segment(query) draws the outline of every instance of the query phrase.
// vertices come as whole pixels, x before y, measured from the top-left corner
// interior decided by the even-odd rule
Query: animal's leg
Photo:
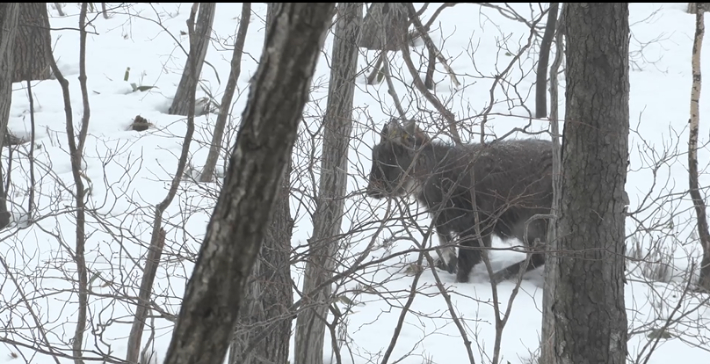
[[[544,250],[545,248],[543,244],[539,243],[539,239],[535,239],[536,243],[533,243],[530,249],[534,251],[531,254],[529,262],[525,268],[525,272],[541,267],[545,262],[545,254]],[[517,276],[523,268],[526,263],[527,259],[526,260],[516,263],[495,273],[491,278],[491,281],[496,284],[513,277]]]
[[[437,268],[444,270],[452,274],[456,271],[457,259],[453,240],[447,232],[446,234],[439,232],[437,232],[439,240],[440,248],[436,249],[437,253],[439,256],[435,264]]]
[[[469,275],[474,266],[481,261],[481,248],[480,243],[482,242],[484,247],[491,247],[491,237],[490,233],[486,233],[480,240],[470,236],[462,240],[461,245],[463,246],[459,250],[457,280],[457,282],[469,282]],[[470,247],[472,248],[465,248]]]

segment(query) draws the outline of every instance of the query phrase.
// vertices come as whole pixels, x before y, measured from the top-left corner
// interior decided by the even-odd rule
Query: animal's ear
[[[422,145],[430,142],[430,138],[425,132],[418,128],[415,120],[409,120],[405,122],[403,129],[406,135],[405,140],[406,144],[413,147]]]
[[[383,128],[380,134],[381,134],[382,141],[390,141],[411,148],[418,147],[430,141],[430,138],[421,130],[417,126],[415,120],[406,120],[403,126],[398,119],[392,118]]]
[[[386,123],[380,133],[381,139],[382,141],[386,141],[401,142],[401,140],[404,136],[404,130],[397,119],[393,118],[387,123]]]

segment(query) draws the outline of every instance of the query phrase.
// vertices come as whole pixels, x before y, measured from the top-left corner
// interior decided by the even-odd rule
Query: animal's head
[[[423,145],[430,142],[430,138],[421,130],[417,127],[414,120],[406,121],[402,124],[398,119],[392,119],[382,129],[380,133],[381,138],[379,143],[373,148],[372,161],[372,168],[366,193],[371,197],[378,198],[402,196],[408,193],[414,184],[413,173],[414,169],[412,165],[416,157],[418,149]]]

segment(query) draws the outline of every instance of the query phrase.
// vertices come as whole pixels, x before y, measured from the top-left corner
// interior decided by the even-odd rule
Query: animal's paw
[[[461,283],[465,283],[469,282],[469,276],[468,274],[464,274],[463,271],[458,271],[457,274],[456,282]]]
[[[435,267],[441,270],[446,271],[451,274],[455,274],[457,266],[457,261],[455,260],[451,260],[447,263],[445,260],[438,258],[435,261]]]

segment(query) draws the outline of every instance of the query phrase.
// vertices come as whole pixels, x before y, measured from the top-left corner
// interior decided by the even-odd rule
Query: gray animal
[[[457,282],[467,282],[472,268],[481,261],[480,242],[486,247],[491,247],[491,233],[503,238],[517,238],[533,247],[539,242],[544,242],[547,230],[547,219],[527,221],[535,214],[549,214],[552,201],[552,144],[548,141],[530,139],[499,141],[484,145],[474,144],[455,146],[433,141],[411,121],[405,121],[403,126],[398,119],[393,119],[381,129],[381,140],[373,149],[372,165],[367,194],[375,199],[413,196],[426,207],[434,220],[443,260],[436,264],[452,273],[457,270]],[[491,279],[497,283],[517,274],[522,268],[522,261],[496,273]],[[531,270],[544,264],[544,252],[533,253],[526,270]],[[478,212],[481,240],[477,239],[474,209]],[[453,245],[457,242],[460,246],[457,259]],[[527,224],[527,240],[524,234]]]

